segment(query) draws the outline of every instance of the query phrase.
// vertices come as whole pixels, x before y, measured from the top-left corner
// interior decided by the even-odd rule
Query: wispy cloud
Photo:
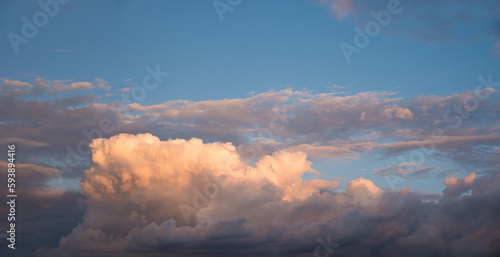
[[[401,177],[410,178],[427,178],[430,172],[435,169],[440,168],[440,166],[426,167],[420,164],[412,162],[401,163],[396,165],[392,165],[382,168],[375,169],[373,173],[383,176],[388,177],[396,175]]]
[[[497,14],[500,9],[500,4],[496,1],[492,0],[482,1],[468,1],[464,0],[448,2],[446,1],[433,1],[429,0],[421,1],[397,1],[377,0],[373,1],[363,0],[318,0],[321,5],[327,5],[331,13],[338,19],[344,19],[349,16],[354,16],[356,21],[362,24],[374,19],[370,11],[375,11],[386,10],[390,4],[398,3],[403,9],[401,14],[391,16],[391,25],[386,29],[393,34],[408,37],[430,43],[451,43],[459,41],[470,41],[492,36],[496,37],[496,34],[491,34],[491,27],[496,27],[499,21],[500,21]],[[476,27],[472,30],[467,26],[472,23],[481,25]]]

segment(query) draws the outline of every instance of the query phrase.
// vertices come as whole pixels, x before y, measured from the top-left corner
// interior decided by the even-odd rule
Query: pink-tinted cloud
[[[402,119],[413,119],[413,115],[411,111],[407,108],[405,108],[398,106],[392,106],[384,109],[384,115],[385,115],[387,119],[391,119],[395,118]]]
[[[334,14],[337,18],[342,19],[349,15],[354,13],[356,10],[353,0],[320,0],[320,3],[325,5],[329,5],[330,11],[330,12]]]
[[[3,87],[4,86],[15,88],[30,88],[34,86],[29,83],[16,80],[12,80],[6,79],[2,82]]]
[[[418,178],[424,178],[428,177],[430,172],[434,169],[440,168],[439,166],[427,167],[417,163],[411,162],[404,162],[396,165],[392,165],[382,168],[374,169],[374,173],[383,176],[388,177],[396,175],[403,177]]]
[[[355,16],[356,26],[364,27],[367,22],[374,20],[372,12],[376,12],[388,10],[388,6],[396,6],[400,8],[401,12],[390,17],[390,25],[384,29],[394,35],[403,36],[431,43],[454,43],[458,41],[462,41],[477,40],[490,37],[497,37],[499,36],[492,32],[491,27],[496,27],[499,20],[496,14],[500,10],[500,6],[497,1],[490,0],[484,1],[473,1],[459,0],[451,2],[427,0],[417,1],[395,0],[318,0],[319,4],[327,6],[331,14],[335,15],[337,19],[343,19],[350,16]],[[477,26],[474,30],[466,29],[467,24],[473,23],[484,25]]]
[[[38,147],[49,146],[49,144],[42,142],[31,140],[23,138],[13,137],[6,137],[0,139],[0,144],[5,144],[3,145],[12,144],[21,145],[31,147]]]
[[[61,91],[80,90],[87,90],[94,89],[94,85],[92,83],[88,82],[74,82],[67,85],[61,84],[54,84],[52,88],[57,91]]]
[[[494,242],[500,240],[500,229],[496,224],[500,215],[497,198],[500,194],[500,176],[491,176],[476,180],[473,173],[461,180],[454,178],[446,179],[445,195],[441,200],[434,202],[422,201],[422,197],[405,187],[402,191],[384,192],[371,181],[363,178],[350,181],[343,192],[317,190],[337,186],[336,182],[317,180],[304,183],[299,176],[311,169],[304,153],[279,152],[264,157],[254,166],[245,165],[231,143],[203,143],[200,139],[162,141],[149,134],[132,135],[122,134],[109,139],[98,139],[93,142],[93,159],[91,168],[85,171],[82,181],[82,192],[86,209],[83,221],[61,240],[58,248],[42,248],[37,251],[37,256],[84,256],[91,253],[98,253],[102,256],[141,256],[147,253],[190,256],[220,256],[240,254],[267,256],[303,256],[299,253],[312,254],[317,244],[317,237],[327,237],[338,246],[334,253],[340,256],[370,255],[383,256],[417,253],[421,255],[489,255],[500,250]],[[462,191],[471,188],[472,194],[449,198],[448,190]],[[486,200],[489,205],[481,205]]]
[[[314,93],[289,89],[255,94],[245,98],[202,101],[177,100],[149,106],[136,103],[126,105],[122,103],[93,103],[102,100],[92,94],[67,97],[63,96],[48,101],[23,100],[23,95],[10,91],[0,101],[2,123],[7,124],[16,124],[16,128],[6,125],[0,127],[3,133],[50,144],[53,150],[59,152],[68,145],[75,147],[82,140],[88,140],[82,133],[83,128],[90,132],[99,126],[99,120],[106,118],[112,120],[116,128],[111,134],[102,135],[107,137],[120,133],[137,133],[152,132],[162,138],[202,138],[206,141],[232,142],[239,150],[243,145],[249,151],[239,153],[254,160],[278,150],[302,151],[312,158],[357,158],[366,152],[374,152],[384,157],[392,157],[423,148],[428,157],[446,158],[463,164],[472,165],[481,156],[485,160],[482,170],[491,173],[496,172],[495,151],[490,150],[500,142],[498,135],[500,131],[493,121],[499,118],[498,92],[491,88],[483,88],[478,91],[473,90],[449,96],[423,96],[407,100],[387,92],[363,92],[352,95],[339,95],[328,93]],[[53,84],[71,85],[72,81],[35,79],[33,88],[19,91],[33,93],[38,90],[49,92]],[[482,100],[473,108],[464,104],[471,99],[478,99],[478,94]],[[81,159],[89,159],[88,154]],[[63,157],[68,153],[62,151]]]
[[[111,90],[112,87],[104,80],[100,78],[96,78],[94,81],[94,83],[98,88],[102,88],[107,90]]]
[[[35,78],[32,83],[15,80],[11,80],[7,79],[3,80],[0,84],[0,88],[3,92],[3,95],[10,96],[36,95],[66,93],[76,91],[85,91],[92,90],[96,88],[110,90],[111,86],[104,80],[99,78],[94,79],[94,83],[85,81],[75,82],[72,80],[49,80],[42,78]]]
[[[444,184],[446,185],[446,189],[443,191],[445,196],[448,197],[452,196],[456,196],[467,191],[472,189],[473,183],[477,176],[473,171],[469,176],[465,176],[462,180],[457,177],[451,177],[444,180]]]

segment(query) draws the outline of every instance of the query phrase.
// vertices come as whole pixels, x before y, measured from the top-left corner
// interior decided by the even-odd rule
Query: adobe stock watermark
[[[207,207],[210,202],[210,200],[215,198],[219,194],[221,189],[226,187],[228,182],[228,178],[222,179],[214,175],[209,176],[213,181],[208,181],[203,188],[203,192],[199,189],[195,187],[191,188],[194,193],[194,196],[192,200],[192,206],[187,204],[182,203],[177,206],[184,219],[187,225],[191,225],[191,221],[190,217],[196,214],[198,210]]]
[[[454,130],[460,128],[464,119],[470,118],[470,114],[478,108],[481,101],[488,99],[491,95],[489,88],[496,88],[500,87],[500,82],[494,82],[490,73],[487,80],[483,75],[476,77],[480,83],[474,91],[474,94],[467,95],[462,103],[453,105],[453,110],[449,109],[445,111],[442,118],[444,122],[449,123],[449,128]],[[410,152],[407,159],[401,155],[397,157],[400,163],[397,167],[401,170],[405,170],[407,174],[411,174],[414,170],[414,165],[409,165],[412,163],[418,165],[425,163],[426,157],[432,155],[436,150],[436,144],[441,143],[445,140],[445,130],[440,128],[434,128],[431,134],[430,140],[425,140],[422,142],[418,142],[419,148]],[[395,189],[395,184],[404,182],[405,179],[397,175],[385,177],[388,184],[391,189]]]
[[[314,257],[328,257],[334,253],[334,252],[333,248],[337,248],[340,247],[340,244],[331,242],[331,237],[329,234],[326,239],[326,241],[322,238],[317,236],[316,240],[318,243],[314,250]]]
[[[257,138],[261,139],[266,137],[268,138],[272,138],[276,137],[278,133],[282,132],[285,128],[285,127],[289,122],[289,118],[286,112],[286,107],[276,107],[272,109],[273,116],[269,122],[269,126],[267,128],[259,129]],[[245,159],[249,160],[254,159],[262,152],[262,148],[258,145],[244,145],[239,147],[240,151],[240,155]]]
[[[212,3],[217,14],[221,22],[224,21],[224,13],[229,12],[233,12],[237,6],[238,6],[244,1],[242,0],[214,0]]]
[[[169,72],[161,72],[159,63],[157,64],[154,71],[149,65],[144,68],[148,73],[143,78],[142,85],[133,87],[130,91],[131,94],[123,95],[120,102],[124,104],[129,104],[133,102],[141,102],[145,100],[147,96],[147,91],[154,90],[157,86],[163,82],[163,79],[169,76]],[[132,101],[129,100],[132,99]]]
[[[101,138],[112,133],[117,129],[117,125],[113,124],[113,120],[108,117],[103,117],[99,122],[98,127],[89,131],[83,128],[81,132],[85,138],[78,142],[75,148],[66,145],[66,155],[63,164],[53,164],[50,166],[58,171],[56,175],[61,182],[62,178],[62,173],[72,172],[72,168],[79,166],[91,153],[90,144],[94,139]],[[113,101],[112,103],[121,103],[127,108],[132,101],[139,102],[144,101],[147,96],[147,91],[153,90],[165,80],[163,79],[169,76],[169,72],[162,72],[158,63],[154,69],[149,65],[145,67],[147,73],[143,78],[142,85],[136,86],[126,95],[122,95],[120,100]]]
[[[367,47],[370,43],[372,38],[376,37],[380,34],[381,30],[389,25],[392,19],[392,16],[401,13],[403,9],[399,0],[389,0],[387,3],[387,9],[378,11],[371,10],[370,13],[373,19],[365,24],[364,30],[355,25],[354,30],[356,33],[353,39],[353,45],[342,41],[340,44],[340,49],[342,53],[348,64],[350,64],[352,60],[351,58],[352,54],[360,54],[362,50]]]
[[[60,5],[64,5],[68,4],[71,0],[39,0],[38,4],[42,10],[35,12],[30,20],[25,15],[20,20],[24,23],[21,27],[21,35],[11,32],[7,33],[7,37],[16,55],[19,51],[19,46],[22,44],[26,44],[38,34],[39,30],[47,25],[49,21],[49,17],[54,18],[58,14],[60,9]]]

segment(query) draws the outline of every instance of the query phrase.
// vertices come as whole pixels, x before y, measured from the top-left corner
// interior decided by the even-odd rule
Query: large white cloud
[[[166,251],[179,254],[194,254],[209,245],[214,249],[225,249],[234,254],[240,254],[242,249],[250,249],[248,253],[292,252],[310,253],[317,245],[316,237],[329,235],[342,246],[335,254],[364,253],[369,246],[381,250],[386,242],[400,246],[397,253],[401,253],[404,245],[417,245],[423,236],[430,240],[428,250],[454,252],[465,243],[455,241],[433,233],[442,233],[436,227],[440,220],[450,218],[465,223],[481,223],[470,235],[462,225],[457,234],[474,242],[491,242],[495,238],[495,225],[483,231],[496,214],[493,199],[496,177],[487,185],[483,174],[498,174],[498,127],[496,123],[499,117],[498,92],[489,88],[448,96],[423,96],[408,100],[397,98],[395,93],[379,92],[363,92],[352,95],[285,90],[255,94],[246,98],[203,101],[198,102],[179,100],[152,106],[96,103],[97,98],[91,94],[43,101],[22,99],[24,89],[30,94],[50,90],[42,79],[30,84],[8,81],[1,88],[10,92],[1,97],[2,121],[1,132],[5,135],[15,135],[4,139],[24,146],[19,161],[47,166],[68,160],[67,147],[80,151],[77,146],[91,141],[83,129],[96,137],[109,137],[123,132],[135,134],[152,131],[161,138],[186,138],[199,137],[206,141],[233,142],[207,144],[198,139],[161,141],[150,135],[121,135],[107,139],[94,140],[93,166],[86,165],[87,154],[81,154],[79,163],[71,172],[51,171],[67,178],[80,178],[84,168],[83,188],[85,216],[80,226],[62,240],[59,248],[48,250],[56,255],[65,252],[72,256],[77,252],[106,251],[122,256],[124,251]],[[432,159],[448,158],[461,166],[461,171],[474,170],[479,175],[474,179],[447,179],[443,198],[439,204],[423,202],[406,187],[401,193],[382,192],[370,181],[353,177],[344,194],[327,190],[339,186],[336,181],[314,180],[302,181],[301,176],[304,172],[315,172],[307,158],[359,158],[363,152],[379,153],[384,158],[405,154],[419,149]],[[49,215],[51,210],[76,197],[76,193],[46,192],[36,189],[32,200]],[[422,166],[406,161],[403,166],[413,167],[414,173],[393,165],[375,171],[380,174],[420,178],[437,174]],[[470,203],[472,198],[489,204],[475,213],[467,207],[469,217],[463,218],[450,209]],[[96,128],[103,119],[111,120],[116,129],[109,133],[96,133]],[[58,233],[63,235],[82,218],[75,215]],[[257,158],[257,165],[248,165],[246,155]],[[477,221],[485,213],[493,213],[484,221]],[[39,245],[48,243],[54,246],[52,240],[40,240]],[[478,106],[466,99],[480,99]],[[68,86],[72,81],[53,81]],[[206,251],[207,254],[222,255],[222,252]],[[456,225],[455,221],[445,225],[447,229]],[[415,217],[412,212],[428,218]],[[405,220],[398,215],[410,215]],[[356,250],[346,245],[357,245]]]
[[[370,181],[362,178],[350,181],[343,193],[321,189],[337,188],[338,182],[321,180],[303,181],[300,176],[307,172],[315,172],[304,153],[280,151],[263,157],[254,166],[244,163],[231,143],[204,143],[199,139],[162,141],[150,134],[121,134],[107,139],[97,139],[92,142],[92,165],[84,173],[81,185],[86,211],[83,221],[67,236],[61,239],[59,247],[38,249],[37,256],[86,256],[90,254],[101,256],[142,256],[148,253],[158,252],[175,256],[220,256],[245,254],[251,256],[310,256],[318,244],[318,237],[341,246],[335,250],[335,256],[380,256],[409,254],[415,251],[423,255],[456,256],[471,254],[490,254],[500,250],[494,243],[500,239],[500,229],[497,224],[499,204],[492,200],[500,196],[500,176],[474,181],[475,173],[462,180],[452,178],[445,181],[449,191],[461,184],[467,184],[467,189],[472,188],[472,194],[453,197],[445,197],[438,202],[425,202],[406,187],[402,192],[384,192]],[[480,247],[463,248],[463,242],[477,242]],[[486,200],[489,204],[477,209]]]

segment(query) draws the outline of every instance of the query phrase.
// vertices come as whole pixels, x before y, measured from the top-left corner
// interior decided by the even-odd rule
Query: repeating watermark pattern
[[[7,37],[16,55],[19,51],[19,46],[22,44],[26,44],[38,34],[39,30],[47,25],[49,21],[49,17],[53,18],[59,13],[60,9],[60,5],[64,5],[68,4],[71,0],[39,0],[38,3],[42,10],[35,12],[30,20],[25,16],[22,17],[21,20],[23,24],[21,27],[21,33],[17,34],[13,32],[8,32]]]
[[[289,124],[289,117],[286,112],[286,107],[276,107],[272,109],[273,116],[269,122],[269,126],[265,128],[259,129],[257,136],[258,139],[268,138],[274,138],[285,129],[285,126]],[[252,160],[258,157],[263,151],[263,150],[259,144],[254,145],[245,145],[240,148],[240,155],[246,159]]]
[[[136,86],[130,90],[130,94],[124,95],[122,96],[121,103],[125,104],[129,104],[133,102],[141,102],[145,100],[147,96],[147,91],[155,90],[157,86],[162,83],[164,79],[170,75],[168,72],[162,72],[158,63],[154,70],[150,65],[146,66],[145,69],[147,73],[143,78],[142,85]],[[118,101],[113,101],[116,102]]]
[[[380,33],[382,29],[386,27],[391,23],[392,19],[392,15],[397,15],[403,11],[403,6],[399,5],[401,4],[399,0],[389,0],[387,3],[387,9],[378,11],[373,10],[369,11],[373,19],[369,21],[364,25],[364,30],[355,25],[354,30],[356,33],[353,39],[353,45],[345,42],[344,41],[340,43],[340,49],[342,53],[348,64],[350,64],[352,60],[351,55],[355,53],[356,54],[360,54],[362,50],[367,47],[370,43],[372,38],[377,37]]]
[[[192,206],[182,203],[177,206],[182,215],[187,225],[191,225],[191,221],[190,217],[196,214],[198,210],[207,207],[211,200],[215,198],[219,194],[221,189],[226,187],[228,182],[227,178],[223,179],[215,175],[211,175],[211,180],[206,183],[203,188],[203,192],[197,188],[193,186],[192,190],[194,194],[192,201]]]
[[[219,195],[221,189],[225,187],[228,182],[227,178],[223,179],[215,175],[210,176],[213,181],[207,182],[203,188],[203,192],[197,188],[193,187],[194,196],[192,200],[192,206],[183,203],[178,205],[179,209],[187,225],[191,224],[191,220],[190,217],[197,213],[197,211],[208,206],[210,200]],[[286,112],[286,107],[274,107],[271,111],[273,115],[269,122],[269,126],[258,131],[257,136],[259,139],[276,137],[278,133],[282,132],[289,123],[289,117]],[[246,145],[239,151],[241,156],[245,159],[253,160],[263,151],[260,145]],[[226,173],[227,175],[228,168],[226,168],[222,174]],[[218,172],[213,173],[217,174]]]
[[[89,131],[83,128],[81,132],[85,138],[78,142],[74,148],[69,145],[66,146],[66,155],[63,163],[50,164],[52,165],[50,166],[58,171],[56,175],[60,183],[62,180],[62,174],[71,172],[73,167],[74,168],[78,166],[92,153],[89,145],[95,138],[102,138],[106,135],[112,134],[117,129],[117,125],[113,124],[113,120],[108,117],[104,117],[98,122],[98,127]],[[147,96],[147,91],[153,90],[164,81],[164,78],[168,77],[169,73],[160,70],[160,66],[158,63],[154,69],[149,65],[145,67],[147,73],[143,78],[142,85],[136,86],[127,94],[121,96],[121,99],[113,101],[112,103],[121,103],[126,109],[128,104],[144,101]]]
[[[489,98],[491,94],[488,88],[493,88],[500,87],[500,82],[494,82],[490,73],[487,80],[483,75],[476,77],[480,83],[476,88],[473,94],[467,96],[461,104],[456,104],[453,106],[453,110],[449,109],[445,111],[442,118],[444,122],[449,123],[449,128],[454,130],[460,128],[464,119],[470,117],[471,113],[479,107],[480,102]],[[440,128],[434,128],[431,134],[431,140],[418,143],[420,148],[411,151],[407,159],[401,155],[396,158],[400,161],[398,167],[400,170],[404,170],[406,174],[411,174],[414,170],[414,165],[408,165],[413,164],[420,165],[426,162],[426,157],[433,154],[438,143],[442,143],[445,139],[445,130]],[[391,189],[395,189],[395,185],[406,180],[400,176],[394,175],[385,177],[388,184]]]
[[[237,6],[238,6],[244,1],[242,0],[215,0],[212,2],[215,10],[221,22],[224,21],[224,13],[229,12],[233,12]]]
[[[331,240],[331,235],[327,235],[326,241],[322,238],[317,236],[316,240],[318,243],[314,250],[314,257],[328,257],[334,253],[334,252],[333,248],[337,248],[341,246],[340,245],[339,243],[332,243]]]

